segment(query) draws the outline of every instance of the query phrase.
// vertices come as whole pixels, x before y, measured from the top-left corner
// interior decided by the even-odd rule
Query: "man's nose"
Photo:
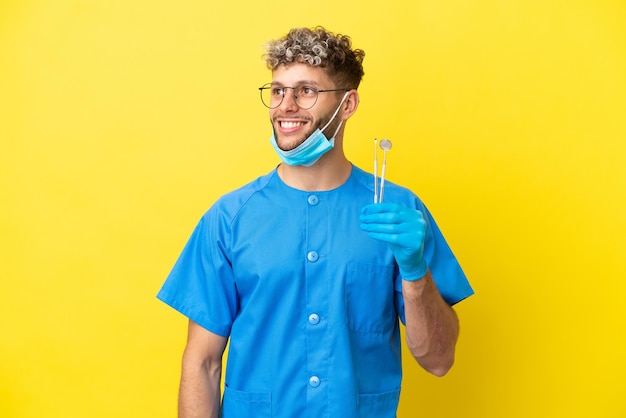
[[[295,94],[295,89],[291,88],[285,88],[282,102],[280,106],[283,110],[289,110],[293,111],[298,109],[298,106],[296,102],[297,98]]]

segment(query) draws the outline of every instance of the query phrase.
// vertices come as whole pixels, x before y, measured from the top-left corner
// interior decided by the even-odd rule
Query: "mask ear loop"
[[[347,97],[349,93],[349,91],[347,91],[344,95],[340,103],[336,109],[332,116],[326,125],[322,128],[319,130],[322,132],[327,128],[334,119],[338,113],[342,105]],[[334,138],[334,137],[340,129],[338,127],[337,129],[332,137]],[[341,122],[339,126],[340,128],[341,124]]]

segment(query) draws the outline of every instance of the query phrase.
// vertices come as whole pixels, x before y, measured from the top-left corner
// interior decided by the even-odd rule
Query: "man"
[[[268,108],[273,130],[271,142],[283,162],[268,174],[220,198],[201,219],[157,297],[189,317],[188,341],[184,352],[179,399],[179,417],[288,417],[395,417],[401,386],[400,319],[406,326],[406,338],[411,353],[424,369],[440,377],[452,367],[459,325],[451,305],[474,293],[430,214],[418,198],[409,190],[387,182],[384,203],[373,204],[374,177],[351,164],[343,152],[345,122],[357,111],[359,100],[357,89],[363,75],[363,51],[352,48],[350,38],[321,29],[296,29],[268,45],[265,57],[273,80],[261,88],[261,99]],[[220,388],[223,352],[230,339],[223,397]]]

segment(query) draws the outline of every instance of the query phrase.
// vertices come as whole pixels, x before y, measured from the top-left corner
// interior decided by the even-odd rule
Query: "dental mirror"
[[[379,203],[382,203],[383,199],[384,191],[385,180],[386,164],[386,156],[387,152],[392,148],[392,142],[388,139],[382,139],[379,144],[380,147],[383,151],[383,160],[381,176],[380,184]]]
[[[377,139],[374,139],[374,203],[380,203],[383,201],[384,187],[386,168],[386,156],[387,152],[392,148],[392,142],[388,139],[384,138],[378,142]],[[377,151],[376,144],[383,150],[383,157],[382,170],[380,180],[380,192],[378,185],[378,176],[377,174],[378,168]]]
[[[388,139],[382,139],[379,145],[382,150],[386,152],[387,151],[389,151],[392,147],[392,142]]]

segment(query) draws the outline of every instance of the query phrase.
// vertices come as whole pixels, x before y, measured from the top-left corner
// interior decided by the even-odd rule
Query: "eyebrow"
[[[294,85],[296,86],[307,85],[311,85],[315,87],[319,87],[319,83],[315,81],[311,80],[301,80]],[[287,86],[280,82],[276,81],[272,81],[271,84],[273,86],[287,87]]]

